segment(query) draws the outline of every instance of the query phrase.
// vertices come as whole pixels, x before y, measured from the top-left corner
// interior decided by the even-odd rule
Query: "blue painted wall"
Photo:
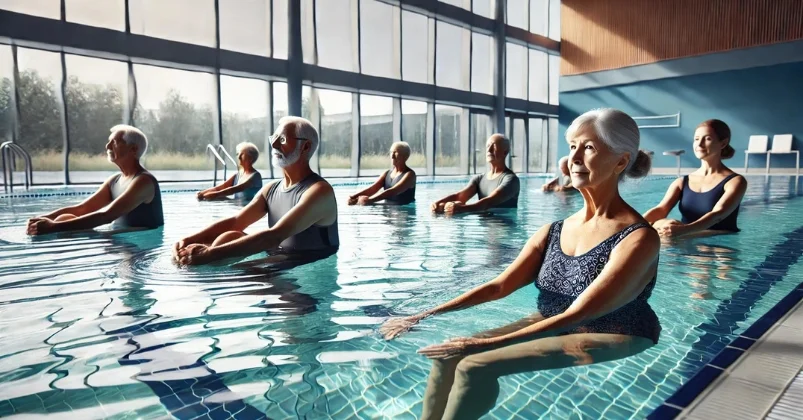
[[[744,155],[750,134],[765,134],[770,136],[770,148],[773,134],[794,134],[793,150],[801,150],[803,146],[803,62],[647,81],[626,85],[560,93],[560,108],[559,112],[560,130],[559,152],[561,156],[568,154],[568,147],[563,139],[566,130],[572,120],[585,111],[599,107],[611,107],[620,109],[634,116],[661,115],[681,113],[681,127],[675,128],[641,129],[641,147],[655,152],[653,167],[675,167],[675,157],[661,155],[663,150],[686,149],[682,159],[682,167],[696,167],[700,165],[691,150],[694,130],[701,121],[713,118],[721,119],[730,126],[732,133],[731,145],[736,149],[736,155],[726,163],[736,169],[744,167]],[[775,155],[772,159],[772,167],[795,167],[794,155]],[[750,168],[765,167],[765,156],[750,155]]]

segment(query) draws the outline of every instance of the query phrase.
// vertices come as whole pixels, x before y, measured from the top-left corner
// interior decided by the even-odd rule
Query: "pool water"
[[[519,208],[482,215],[438,216],[429,213],[429,203],[462,186],[467,179],[418,185],[416,204],[402,207],[348,207],[345,199],[357,186],[335,185],[339,205],[340,251],[327,259],[296,267],[271,266],[249,260],[233,266],[176,267],[169,254],[175,240],[239,209],[235,202],[197,202],[191,192],[164,193],[165,226],[158,230],[119,234],[98,231],[31,238],[24,234],[24,221],[53,207],[79,202],[84,195],[0,199],[0,416],[33,415],[122,418],[321,418],[419,418],[430,361],[415,351],[424,346],[506,324],[535,312],[536,288],[529,286],[502,300],[425,320],[418,328],[388,343],[375,332],[388,315],[410,314],[434,306],[498,275],[516,256],[529,236],[543,225],[565,217],[583,206],[578,194],[544,194],[539,189],[545,178],[523,178]],[[501,379],[501,397],[487,418],[644,418],[735,337],[798,284],[803,273],[798,257],[803,249],[803,202],[795,178],[750,176],[748,193],[739,215],[740,234],[684,240],[663,245],[657,284],[650,301],[663,326],[659,344],[635,357],[596,365],[513,375]],[[622,184],[623,196],[642,213],[660,201],[672,178],[654,177]]]

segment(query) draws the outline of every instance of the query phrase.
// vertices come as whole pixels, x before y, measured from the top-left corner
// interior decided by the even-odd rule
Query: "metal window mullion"
[[[214,0],[215,26],[215,34],[216,38],[215,42],[216,56],[215,65],[216,103],[216,108],[217,112],[216,119],[216,127],[217,144],[223,145],[223,141],[222,104],[222,90],[221,85],[220,62],[221,35],[220,30],[220,7],[219,0]]]
[[[351,39],[352,45],[352,64],[353,68],[356,73],[362,73],[361,58],[361,47],[360,8],[360,0],[351,0],[351,13],[352,23],[351,27],[352,31],[352,35]]]
[[[460,124],[459,149],[460,157],[459,155],[460,166],[465,172],[465,174],[470,174],[471,172],[469,156],[470,157],[469,149],[470,151],[470,112],[469,108],[463,107],[460,116]]]
[[[503,133],[505,128],[505,59],[506,55],[505,44],[505,30],[506,0],[496,0],[496,12],[494,38],[495,49],[496,54],[494,58],[495,65],[493,74],[495,87],[494,86],[495,104],[493,112],[493,120],[494,131],[498,133]]]
[[[401,130],[402,124],[402,120],[401,97],[392,97],[392,137],[393,142],[403,141],[403,134]]]
[[[69,158],[70,148],[69,129],[67,98],[67,86],[66,57],[62,47],[60,52],[61,74],[61,82],[60,86],[61,98],[61,118],[62,126],[63,148],[63,162],[64,182],[65,186],[70,184],[69,171]],[[60,0],[60,19],[62,23],[66,22],[66,0]]]
[[[265,142],[263,150],[263,154],[265,155],[264,159],[271,159],[271,138],[273,131],[274,123],[274,106],[275,102],[273,98],[274,92],[274,82],[268,82],[268,105],[267,128],[265,138]],[[274,170],[273,165],[269,163],[268,166],[270,173],[270,178],[274,179]]]
[[[310,94],[308,102],[309,116],[309,121],[318,129],[319,135],[319,144],[312,160],[312,169],[320,174],[320,158],[322,151],[325,146],[323,139],[326,136],[321,127],[321,122],[320,101],[317,88],[310,87]]]
[[[361,144],[360,143],[360,95],[356,93],[352,93],[352,143],[351,158],[350,177],[358,177],[359,173],[359,164],[361,151],[360,148]]]
[[[435,166],[436,156],[435,137],[436,129],[435,106],[434,102],[427,103],[426,129],[426,153],[428,158],[427,161],[427,174],[434,177],[436,174]]]
[[[301,25],[300,0],[288,0],[288,35],[288,60],[287,64],[288,106],[288,115],[301,116],[302,112],[302,105],[303,73],[304,69],[303,62],[303,57]]]

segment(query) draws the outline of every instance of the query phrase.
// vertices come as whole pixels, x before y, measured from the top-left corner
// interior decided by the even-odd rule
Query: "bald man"
[[[517,208],[520,183],[515,173],[506,166],[505,162],[510,150],[510,141],[501,134],[493,134],[486,142],[486,158],[489,168],[487,173],[474,176],[465,188],[458,192],[449,195],[431,204],[431,210],[436,213],[452,214],[478,212],[485,211],[492,208]],[[468,201],[477,194],[478,200],[469,204]]]

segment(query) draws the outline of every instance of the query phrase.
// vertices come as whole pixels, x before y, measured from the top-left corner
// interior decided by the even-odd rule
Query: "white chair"
[[[748,149],[745,152],[745,159],[744,168],[745,174],[747,174],[748,166],[748,158],[750,154],[763,154],[767,156],[767,161],[766,172],[769,173],[769,165],[768,142],[768,135],[751,135],[749,139]]]
[[[684,154],[686,150],[671,150],[667,151],[664,151],[662,154],[666,156],[674,156],[676,157],[677,167],[677,176],[679,177],[681,173],[681,158],[680,156]]]
[[[798,175],[800,166],[800,156],[798,150],[792,150],[792,146],[793,134],[775,134],[773,137],[771,150],[767,153],[767,167],[769,171],[770,157],[774,154],[796,154],[796,170],[795,174]]]

